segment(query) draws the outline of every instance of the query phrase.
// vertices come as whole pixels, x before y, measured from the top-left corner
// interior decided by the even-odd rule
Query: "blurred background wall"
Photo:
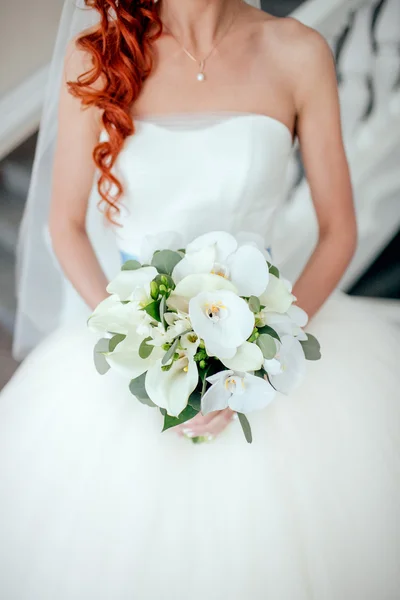
[[[400,36],[400,0],[261,0],[262,9],[277,16],[290,15],[319,30],[328,40],[336,58],[342,108],[344,136],[352,174],[359,231],[359,246],[355,257],[341,284],[342,290],[359,295],[400,324]],[[10,353],[15,307],[15,257],[18,232],[28,189],[48,67],[62,6],[64,0],[0,0],[0,363],[0,388],[17,366]],[[296,278],[311,253],[316,240],[317,230],[308,187],[303,175],[300,155],[296,147],[288,175],[287,198],[281,217],[278,237],[274,242],[289,277]]]

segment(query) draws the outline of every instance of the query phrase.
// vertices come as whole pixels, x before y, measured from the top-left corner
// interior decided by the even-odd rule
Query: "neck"
[[[187,49],[200,54],[205,51],[217,41],[218,37],[229,24],[237,12],[241,8],[242,0],[160,0],[160,17],[166,27],[179,41]]]

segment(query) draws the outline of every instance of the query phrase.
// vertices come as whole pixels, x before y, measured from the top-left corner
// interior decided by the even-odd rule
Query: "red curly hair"
[[[97,26],[81,35],[77,41],[78,48],[87,52],[91,56],[92,68],[78,77],[77,81],[68,83],[70,92],[87,107],[96,107],[102,111],[102,123],[108,135],[108,141],[99,142],[95,147],[93,153],[94,161],[100,172],[98,187],[101,203],[105,202],[104,213],[111,222],[119,212],[118,202],[123,192],[123,186],[111,171],[127,137],[134,133],[134,126],[131,112],[132,106],[141,91],[143,83],[150,73],[153,65],[152,45],[162,32],[162,26],[154,0],[84,0],[87,7],[97,10],[101,19]]]

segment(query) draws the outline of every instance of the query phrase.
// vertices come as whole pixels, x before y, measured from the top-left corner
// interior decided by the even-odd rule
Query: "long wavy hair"
[[[92,66],[87,72],[81,74],[75,82],[68,82],[70,92],[81,101],[85,107],[96,107],[102,111],[102,124],[108,135],[107,141],[101,141],[94,147],[93,158],[99,171],[98,188],[102,207],[107,218],[114,222],[119,210],[118,202],[123,192],[123,186],[112,171],[126,138],[134,133],[134,125],[131,113],[132,107],[153,67],[153,58],[152,45],[162,32],[162,26],[154,0],[85,0],[86,6],[99,12],[100,20],[98,25],[80,36],[77,41],[78,48],[88,53],[91,58]]]

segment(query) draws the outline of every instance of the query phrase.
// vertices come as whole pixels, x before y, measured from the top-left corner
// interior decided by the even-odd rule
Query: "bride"
[[[330,50],[320,35],[292,19],[277,19],[239,0],[86,0],[87,10],[79,13],[100,20],[69,43],[61,88],[49,225],[53,250],[67,277],[91,310],[106,297],[107,276],[100,263],[118,249],[122,260],[139,254],[146,239],[176,230],[188,241],[210,230],[260,234],[273,251],[273,224],[283,196],[286,170],[294,138],[298,136],[319,224],[319,243],[292,291],[311,318],[309,328],[320,340],[324,358],[310,365],[305,383],[291,396],[281,396],[265,410],[251,415],[254,445],[245,445],[240,427],[229,409],[189,422],[190,435],[213,436],[213,442],[194,446],[178,430],[160,434],[161,415],[134,401],[123,378],[111,371],[102,379],[93,368],[93,340],[83,317],[53,333],[30,354],[0,397],[0,597],[5,600],[223,600],[394,600],[400,593],[399,379],[398,372],[399,342],[393,327],[360,303],[334,291],[355,250],[356,229],[349,175],[342,143],[335,72]],[[89,196],[105,214],[104,229],[114,243],[97,251],[88,234]],[[41,304],[32,326],[52,318],[47,301],[54,288],[40,289]],[[43,260],[30,275],[32,297],[49,264]]]

